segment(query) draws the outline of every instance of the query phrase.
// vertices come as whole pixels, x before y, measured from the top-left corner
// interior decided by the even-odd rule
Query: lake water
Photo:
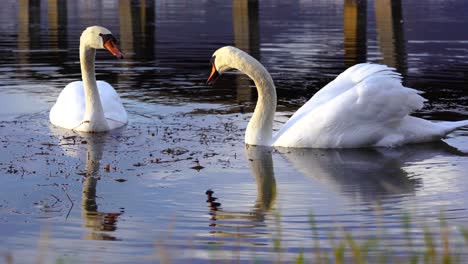
[[[349,235],[359,243],[379,238],[369,257],[394,256],[401,259],[425,251],[428,231],[434,235],[435,248],[442,255],[444,238],[448,238],[451,252],[463,259],[468,250],[460,231],[468,228],[468,129],[458,130],[441,142],[388,149],[315,150],[249,147],[243,145],[245,128],[255,105],[256,93],[247,77],[238,73],[225,74],[214,87],[206,86],[212,52],[223,45],[236,45],[259,59],[271,73],[279,92],[275,129],[316,92],[349,66],[366,61],[391,65],[403,74],[405,85],[424,91],[429,103],[415,115],[434,120],[468,120],[468,7],[462,0],[442,1],[333,1],[170,1],[134,0],[108,1],[6,0],[0,12],[0,204],[0,258],[12,263],[53,263],[62,259],[67,263],[199,263],[222,260],[229,262],[292,262],[303,252],[306,260],[317,260],[317,248],[331,259],[337,246]],[[83,29],[95,23],[109,28],[120,41],[119,45],[126,55],[124,60],[117,60],[105,51],[97,52],[96,77],[112,84],[121,96],[131,122],[125,128],[100,135],[79,134],[52,126],[48,120],[48,112],[63,87],[69,82],[80,79],[78,51],[79,37]],[[346,246],[345,257],[352,258],[351,250]]]

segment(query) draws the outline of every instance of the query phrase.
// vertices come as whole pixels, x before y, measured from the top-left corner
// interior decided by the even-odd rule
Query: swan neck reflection
[[[245,145],[245,154],[249,163],[250,168],[253,175],[255,179],[257,187],[257,199],[255,207],[261,211],[267,211],[271,209],[274,204],[276,197],[276,181],[274,176],[274,172],[272,156],[272,147],[256,146]]]
[[[253,175],[257,186],[257,194],[255,203],[252,209],[246,212],[242,211],[237,211],[227,210],[222,207],[222,199],[216,197],[214,190],[208,190],[206,193],[211,215],[209,226],[218,228],[210,232],[222,236],[232,236],[236,237],[240,236],[251,237],[254,233],[263,231],[257,229],[265,227],[265,221],[269,211],[274,207],[276,196],[276,182],[274,174],[272,156],[272,147],[252,146],[246,145],[245,150],[246,159]],[[250,231],[239,233],[239,227]]]
[[[81,206],[82,204],[82,216],[84,224],[90,231],[85,237],[86,239],[95,240],[117,240],[117,238],[109,233],[116,230],[118,217],[122,214],[121,212],[115,213],[102,212],[98,210],[98,204],[96,200],[97,196],[97,183],[101,176],[100,173],[100,165],[104,150],[104,146],[107,134],[91,134],[83,133],[87,143],[86,146],[87,147],[85,171],[85,176],[83,180],[82,197]]]

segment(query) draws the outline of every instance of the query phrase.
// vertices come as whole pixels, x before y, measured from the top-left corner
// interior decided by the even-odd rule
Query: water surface
[[[391,149],[338,150],[273,149],[256,147],[245,148],[242,142],[245,128],[255,105],[256,93],[247,77],[237,73],[227,74],[213,87],[205,86],[211,54],[222,45],[234,45],[248,52],[261,61],[270,72],[277,86],[279,103],[275,123],[275,130],[318,90],[350,65],[365,61],[388,64],[402,73],[405,85],[421,90],[429,101],[423,110],[414,115],[434,120],[468,120],[467,98],[468,68],[467,8],[462,1],[430,1],[424,4],[396,0],[391,6],[384,1],[289,1],[148,1],[6,1],[0,13],[0,58],[0,142],[0,254],[11,255],[16,262],[31,262],[37,259],[113,263],[146,263],[167,258],[173,262],[223,260],[244,262],[281,260],[291,262],[304,250],[307,259],[314,259],[314,243],[318,238],[322,252],[331,252],[349,231],[358,242],[379,236],[381,243],[376,252],[406,256],[413,250],[423,250],[425,228],[439,235],[440,219],[448,225],[453,248],[466,252],[459,230],[468,227],[466,172],[468,168],[468,134],[466,129],[455,132],[442,142]],[[48,121],[48,112],[64,85],[80,78],[78,51],[79,37],[84,27],[96,24],[108,27],[118,39],[126,58],[120,62],[102,50],[97,55],[97,77],[112,84],[120,94],[129,113],[130,124],[125,128],[102,135],[79,134],[52,126]],[[283,252],[279,255],[273,249],[279,236]],[[412,221],[408,230],[402,221],[409,214]],[[311,214],[315,222],[316,234],[311,229]],[[412,240],[408,247],[408,232]]]

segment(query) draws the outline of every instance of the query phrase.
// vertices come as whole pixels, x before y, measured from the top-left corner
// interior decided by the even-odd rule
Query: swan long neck
[[[101,102],[97,85],[95,74],[95,58],[96,50],[81,43],[80,46],[80,61],[85,97],[85,113],[83,118],[83,122],[89,122],[84,126],[87,126],[89,131],[97,132],[101,131],[105,131],[109,129],[107,122],[104,115],[104,111]]]
[[[268,146],[272,144],[272,133],[274,116],[276,109],[277,99],[275,86],[271,76],[261,63],[249,55],[245,54],[241,54],[240,59],[236,60],[233,66],[247,75],[254,81],[258,94],[258,100],[252,117],[248,124],[245,135],[245,143],[252,145],[264,145]]]

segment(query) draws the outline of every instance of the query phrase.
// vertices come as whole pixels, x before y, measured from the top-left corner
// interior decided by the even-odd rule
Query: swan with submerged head
[[[125,125],[128,121],[127,113],[121,102],[120,97],[112,86],[108,83],[104,81],[96,81],[95,70],[95,59],[96,49],[106,49],[117,58],[122,59],[123,55],[116,45],[117,41],[109,30],[103,27],[97,26],[92,26],[84,30],[80,38],[80,62],[82,77],[82,81],[77,81],[69,83],[61,92],[50,112],[50,119],[51,123],[57,126],[83,132],[102,132],[111,130]]]
[[[258,92],[258,98],[256,106],[245,132],[245,143],[251,145],[259,145],[304,148],[348,148],[371,147],[393,147],[406,144],[427,142],[439,140],[458,128],[468,125],[468,120],[453,122],[434,122],[411,116],[411,113],[422,108],[426,100],[420,95],[420,91],[402,86],[401,77],[394,69],[384,65],[366,63],[358,64],[347,69],[319,91],[307,102],[273,135],[273,123],[277,100],[275,85],[268,71],[255,59],[246,53],[234,47],[226,46],[215,51],[211,60],[212,70],[206,84],[213,85],[218,77],[224,72],[231,69],[236,69],[248,75],[254,82]]]

